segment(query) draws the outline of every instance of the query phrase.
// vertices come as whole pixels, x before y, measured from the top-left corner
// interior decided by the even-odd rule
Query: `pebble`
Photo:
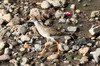
[[[71,23],[75,25],[76,24],[78,23],[78,20],[75,18],[70,18]]]
[[[22,60],[21,65],[25,65],[27,63],[28,59],[25,57],[24,57],[20,60]]]
[[[57,19],[61,17],[63,14],[63,13],[61,10],[57,10],[55,14],[55,16]]]
[[[94,18],[90,18],[89,21],[92,22],[96,20]]]
[[[40,66],[45,66],[45,64],[43,63],[41,63]]]
[[[48,1],[44,1],[41,3],[41,7],[45,9],[48,8],[52,7],[51,6],[49,2]]]
[[[90,29],[89,30],[89,31],[91,35],[95,35],[100,34],[100,25],[92,25]]]
[[[10,21],[12,18],[10,13],[6,14],[5,13],[2,17],[2,19],[3,19],[8,22],[10,22]]]
[[[7,25],[7,26],[11,26],[20,24],[21,19],[20,18],[16,16],[17,17],[12,18],[11,20]]]
[[[98,48],[94,51],[90,52],[90,54],[92,54],[95,61],[96,62],[98,63],[99,61],[100,52],[100,48]]]
[[[76,45],[73,45],[72,48],[74,50],[78,50],[80,47]]]
[[[11,59],[9,62],[13,64],[15,65],[13,66],[18,66],[18,62],[17,64],[18,61],[14,59]]]
[[[83,47],[85,48],[80,48],[79,51],[79,53],[83,54],[83,56],[85,56],[87,52],[88,52],[90,48],[88,47]]]
[[[32,8],[30,11],[30,12],[29,16],[32,17],[36,16],[40,16],[40,10],[37,8]]]
[[[7,13],[6,9],[3,8],[6,8],[2,5],[0,5],[0,9],[1,7],[0,12],[0,17],[1,17],[5,14]]]
[[[79,14],[80,13],[81,13],[80,9],[76,9],[75,12]]]
[[[70,48],[66,45],[62,43],[61,42],[58,46],[61,51],[68,51],[69,49]]]
[[[22,42],[26,41],[30,41],[30,37],[29,37],[26,35],[21,35],[20,39],[21,37],[21,41],[24,41]]]
[[[58,58],[58,54],[53,54],[47,57],[48,62],[49,61],[53,60]]]
[[[10,52],[9,48],[5,48],[4,53],[5,55],[6,53],[6,55],[10,53]]]
[[[0,24],[3,24],[4,21],[1,17],[0,20]]]
[[[11,59],[10,58],[10,56],[5,54],[1,55],[0,56],[0,60],[2,61]]]
[[[100,11],[98,10],[94,11],[92,11],[90,17],[94,18],[95,17],[100,15]]]
[[[87,46],[92,46],[92,43],[87,43]]]
[[[0,40],[0,50],[2,50],[5,46],[5,44],[3,40]]]
[[[41,51],[42,49],[40,44],[35,44],[34,46],[34,50],[37,51]]]
[[[87,56],[83,56],[80,60],[80,63],[83,64],[86,62],[88,62],[88,57]]]
[[[3,2],[4,4],[8,4],[9,2],[9,0],[4,0]]]
[[[20,48],[20,51],[25,51],[25,48],[21,47],[23,48]]]
[[[69,26],[68,25],[67,30],[71,32],[76,32],[78,27],[74,26]]]
[[[75,9],[76,5],[74,4],[73,3],[70,7],[70,9]]]

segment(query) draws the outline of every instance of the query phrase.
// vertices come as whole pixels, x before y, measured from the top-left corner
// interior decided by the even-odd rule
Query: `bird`
[[[58,53],[59,56],[61,53],[59,46],[59,45],[58,41],[57,41],[54,39],[60,36],[63,35],[67,34],[64,32],[62,32],[58,30],[51,26],[46,26],[42,24],[37,20],[33,18],[31,18],[30,17],[29,22],[33,22],[36,28],[40,35],[46,38],[47,40],[46,44],[45,42],[45,48],[44,46],[43,50],[38,54],[43,55],[45,54],[45,51],[49,44],[48,40],[54,41],[52,42],[55,43],[57,47]]]

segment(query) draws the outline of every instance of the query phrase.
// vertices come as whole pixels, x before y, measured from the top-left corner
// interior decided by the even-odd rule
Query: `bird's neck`
[[[41,25],[39,22],[38,22],[34,22],[35,25],[37,29],[42,26]]]

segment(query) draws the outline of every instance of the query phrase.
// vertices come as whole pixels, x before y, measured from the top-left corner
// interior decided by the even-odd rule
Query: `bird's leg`
[[[54,43],[56,43],[58,51],[58,55],[62,54],[61,53],[60,49],[59,48],[58,42],[55,40],[54,39]]]
[[[42,57],[43,56],[45,52],[45,48],[46,49],[48,45],[48,41],[47,43],[46,41],[44,49],[39,53]]]

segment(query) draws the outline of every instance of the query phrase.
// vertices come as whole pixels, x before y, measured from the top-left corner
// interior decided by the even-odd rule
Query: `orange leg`
[[[55,43],[56,43],[58,50],[58,55],[62,54],[61,53],[61,52],[59,48],[58,43],[55,39],[54,42]]]
[[[44,49],[39,53],[42,57],[43,56],[47,47],[48,47],[48,42],[46,42],[45,45]]]

